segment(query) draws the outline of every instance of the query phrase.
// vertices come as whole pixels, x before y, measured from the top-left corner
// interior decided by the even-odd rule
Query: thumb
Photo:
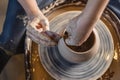
[[[48,19],[41,19],[40,21],[40,25],[41,24],[44,31],[49,30],[49,23]]]

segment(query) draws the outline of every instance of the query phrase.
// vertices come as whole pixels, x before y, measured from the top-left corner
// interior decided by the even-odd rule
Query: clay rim
[[[88,53],[92,52],[96,53],[98,50],[100,43],[100,42],[97,31],[94,29],[93,28],[93,32],[91,33],[93,33],[94,41],[92,44],[92,46],[90,46],[90,48],[88,50],[84,51],[79,51],[79,52],[72,49],[67,45],[64,38],[61,39],[63,40],[65,41],[63,41],[66,46],[65,46],[67,49],[68,50],[72,53],[80,55],[78,54],[90,54]],[[57,44],[62,44],[60,42]]]

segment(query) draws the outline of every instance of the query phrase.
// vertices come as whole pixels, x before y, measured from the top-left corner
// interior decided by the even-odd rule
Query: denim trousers
[[[23,21],[23,19],[19,19],[18,16],[25,17],[26,15],[25,11],[24,10],[20,4],[19,4],[17,0],[9,0],[8,5],[6,16],[5,22],[4,23],[2,32],[0,36],[0,47],[1,47],[9,51],[17,53],[16,52],[17,50],[17,52],[22,50],[24,46],[23,41],[25,30],[25,26],[26,26]],[[50,4],[53,0],[37,0],[38,5],[40,9]],[[22,41],[22,45],[21,43]]]
[[[3,27],[2,33],[0,35],[0,74],[2,70],[11,56],[11,55],[8,54],[8,52],[12,52],[12,56],[13,55],[21,53],[20,54],[22,53],[23,55],[24,51],[24,47],[25,35],[26,26],[23,20],[24,19],[17,18],[17,16],[25,17],[26,15],[25,11],[24,10],[20,4],[19,4],[17,0],[9,0],[8,2],[7,13],[6,11],[6,16]],[[37,0],[38,5],[40,9],[41,9],[50,4],[53,0]]]

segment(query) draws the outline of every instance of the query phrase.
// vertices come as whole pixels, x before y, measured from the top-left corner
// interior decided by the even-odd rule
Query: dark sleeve
[[[50,4],[54,1],[56,0],[36,0],[40,9],[41,9]]]
[[[120,20],[120,0],[110,0],[108,7],[119,17]]]

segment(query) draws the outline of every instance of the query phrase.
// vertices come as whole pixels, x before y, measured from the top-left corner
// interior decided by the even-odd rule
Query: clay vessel
[[[93,56],[95,55],[93,54],[96,54],[98,50],[100,42],[99,39],[98,34],[95,29],[94,29],[89,38],[85,43],[80,46],[76,47],[76,49],[74,50],[69,47],[71,46],[69,46],[65,43],[65,39],[63,38],[62,37],[58,44],[58,48],[60,53],[62,57],[66,59],[68,61],[74,63],[78,63],[83,62],[88,60]],[[83,49],[86,48],[87,47],[87,49]],[[81,47],[82,46],[84,47]]]

